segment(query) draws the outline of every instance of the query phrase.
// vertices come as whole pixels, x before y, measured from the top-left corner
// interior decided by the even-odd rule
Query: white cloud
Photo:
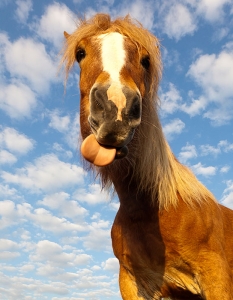
[[[223,166],[222,168],[221,166],[220,172],[222,173],[226,173],[230,170],[230,166]]]
[[[202,145],[200,147],[201,155],[204,156],[211,155],[209,154],[216,156],[219,154],[221,154],[223,152],[227,153],[231,151],[233,151],[233,144],[232,144],[226,140],[221,140],[217,145],[216,147],[212,146],[208,144]]]
[[[33,164],[29,163],[23,168],[17,169],[15,173],[2,172],[1,176],[5,182],[20,185],[23,189],[28,189],[35,192],[46,191],[57,191],[69,187],[74,186],[79,183],[82,183],[84,178],[85,174],[84,170],[80,167],[61,161],[53,154],[47,154],[36,159]]]
[[[230,208],[233,209],[233,182],[232,180],[228,180],[230,181],[227,181],[227,188],[224,190],[222,199],[221,200],[222,204],[225,205]]]
[[[170,122],[171,123],[166,124],[163,127],[163,131],[166,136],[167,139],[170,140],[175,136],[173,135],[180,134],[182,132],[185,127],[185,123],[183,122],[179,119],[175,119]]]
[[[120,15],[120,16],[124,16],[128,14],[143,24],[144,27],[150,30],[153,28],[154,22],[155,3],[154,1],[153,1],[134,0],[136,1],[127,1],[123,2],[123,4],[115,10],[114,11],[114,16],[116,17]]]
[[[0,217],[1,215],[0,224],[0,229],[1,229],[17,224],[19,225],[21,222],[25,222],[25,216],[26,216],[30,215],[31,207],[31,205],[27,203],[19,204],[15,205],[14,201],[8,200],[3,200],[5,201],[0,201]]]
[[[51,214],[50,212],[42,208],[39,208],[34,210],[34,212],[29,215],[28,218],[35,224],[40,228],[45,231],[49,231],[54,233],[55,234],[59,234],[64,233],[72,235],[73,234],[77,234],[77,232],[83,231],[87,231],[88,229],[88,225],[80,220],[79,221],[81,222],[77,222],[73,223],[69,221],[63,217],[60,218]]]
[[[61,117],[61,112],[56,109],[52,111],[47,111],[47,116],[50,118],[49,127],[54,129],[64,134],[64,139],[68,146],[74,150],[76,150],[78,146],[79,142],[80,126],[80,122],[79,113],[77,113],[73,116],[72,117],[68,115],[62,116]]]
[[[112,247],[111,248],[110,233],[110,229],[104,230],[105,229],[96,228],[92,228],[89,234],[83,238],[83,243],[84,247],[88,250],[100,250],[111,251]]]
[[[191,167],[193,171],[196,175],[201,175],[206,177],[210,176],[214,176],[216,174],[217,168],[212,166],[210,166],[206,167],[202,165],[203,164],[199,162],[198,164],[191,166]]]
[[[193,33],[197,28],[193,14],[189,11],[188,7],[180,3],[175,2],[171,3],[169,1],[169,3],[166,8],[166,13],[163,17],[163,21],[161,26],[160,27],[170,38],[174,38],[178,40],[187,34],[193,34]]]
[[[23,154],[27,154],[29,151],[33,149],[35,142],[34,140],[28,138],[28,137],[23,134],[19,133],[18,131],[13,128],[8,127],[2,128],[0,125],[0,146],[5,148],[12,152],[23,155]]]
[[[169,88],[167,92],[161,94],[160,96],[161,102],[161,106],[162,114],[171,114],[180,109],[180,107],[182,103],[182,97],[181,97],[179,92],[174,85],[175,84],[169,83]]]
[[[110,222],[99,219],[100,215],[99,213],[93,215],[92,220],[96,220],[90,224],[89,229],[89,234],[82,238],[84,247],[89,250],[100,250],[111,251],[112,247],[111,248],[110,233],[111,229],[110,226]]]
[[[37,243],[36,248],[35,254],[34,254],[30,256],[32,261],[38,261],[47,262],[50,266],[54,267],[65,266],[69,266],[86,265],[90,263],[92,259],[93,258],[89,255],[85,254],[77,254],[73,252],[69,253],[65,252],[62,247],[58,244],[54,242],[52,242],[48,240],[42,240]]]
[[[197,156],[196,148],[195,145],[187,145],[183,147],[182,146],[181,151],[179,155],[179,159],[182,163],[186,163],[189,160],[193,158],[196,158]]]
[[[0,251],[0,260],[6,261],[7,260],[14,260],[12,259],[16,258],[20,256],[20,253],[18,252],[2,251]]]
[[[221,21],[224,16],[224,6],[231,3],[231,0],[197,0],[199,1],[195,1],[197,12],[199,14],[203,15],[206,20],[212,22]]]
[[[17,160],[17,158],[12,154],[8,151],[4,150],[0,150],[0,165],[7,164],[14,164]]]
[[[16,3],[17,7],[15,12],[16,20],[21,23],[25,24],[27,21],[28,17],[33,5],[31,0],[17,0]]]
[[[14,200],[19,198],[18,194],[17,196],[18,191],[14,188],[10,187],[9,185],[3,184],[0,183],[0,198],[5,199],[3,198],[8,199],[9,199],[13,198]]]
[[[48,92],[51,83],[58,80],[56,75],[57,71],[58,62],[52,59],[48,53],[46,52],[45,45],[30,38],[24,38],[22,37],[17,40],[13,42],[7,41],[3,47],[4,60],[6,68],[10,73],[12,77],[22,81],[26,84],[29,83],[31,88],[35,91],[43,94]]]
[[[221,149],[218,147],[216,148],[210,145],[206,144],[207,145],[202,145],[200,146],[201,154],[202,156],[206,156],[211,154],[215,156],[217,156],[220,152],[221,154]]]
[[[52,147],[53,150],[59,154],[65,155],[64,156],[65,158],[69,158],[69,159],[73,157],[73,155],[72,151],[64,149],[62,145],[58,143],[54,143]]]
[[[69,146],[71,149],[76,150],[78,146],[79,142],[80,128],[80,124],[79,113],[76,113],[72,120],[71,121],[70,125],[68,129],[68,131],[64,137],[66,142]]]
[[[49,116],[51,120],[49,124],[49,128],[50,127],[59,131],[60,132],[64,132],[68,130],[69,128],[70,122],[70,118],[67,114],[67,116],[60,116],[60,112],[58,110],[54,110],[54,111],[49,112]]]
[[[88,211],[77,203],[77,201],[71,200],[70,199],[70,195],[64,192],[61,192],[57,193],[45,196],[43,200],[38,202],[38,204],[43,205],[50,208],[50,209],[57,210],[65,217],[73,219],[78,219],[80,222],[80,218],[81,219],[88,214]]]
[[[66,31],[72,34],[76,27],[76,23],[77,17],[66,5],[55,2],[47,7],[45,12],[36,26],[38,35],[47,41],[51,43],[56,47],[60,49],[64,38],[63,32]]]
[[[190,98],[191,102],[182,104],[180,109],[190,115],[191,117],[200,114],[206,107],[208,102],[206,98],[202,96],[199,97],[199,99],[194,99],[192,95],[192,92],[189,93],[191,100]]]
[[[233,143],[231,143],[226,140],[222,140],[218,143],[218,147],[222,148],[223,152],[229,153],[227,152],[233,151]]]
[[[21,119],[25,117],[30,117],[32,112],[36,107],[37,105],[36,94],[26,85],[18,81],[14,81],[13,83],[9,84],[0,84],[0,109],[1,109],[9,116],[13,119]]]
[[[117,258],[110,258],[108,259],[104,262],[102,264],[103,269],[109,271],[113,272],[114,273],[118,274],[119,270],[119,262]]]
[[[21,265],[20,270],[21,272],[25,273],[33,271],[35,268],[35,266],[31,264],[26,264],[22,266]]]
[[[51,232],[55,234],[64,234],[72,236],[78,232],[84,232],[89,230],[90,226],[83,221],[83,218],[76,220],[74,224],[63,217],[60,218],[51,214],[49,211],[42,208],[35,209],[33,210],[32,206],[28,203],[24,203],[15,205],[14,201],[6,200],[4,201],[0,201],[0,229],[12,226],[16,224],[18,227],[20,223],[24,223],[26,222],[34,225],[39,228],[43,231],[47,231]],[[22,235],[22,239],[24,238],[24,245],[29,251],[32,246],[27,244],[28,234],[25,238],[25,232],[23,237]]]
[[[203,89],[205,101],[210,104],[211,102],[212,106],[206,113],[205,111],[204,117],[209,118],[214,125],[221,125],[227,122],[232,119],[233,111],[233,106],[232,102],[233,94],[233,87],[232,83],[233,73],[233,51],[229,49],[225,49],[217,55],[213,54],[209,55],[209,54],[202,55],[191,65],[187,74],[189,76]]]
[[[11,251],[18,250],[19,247],[17,243],[11,240],[7,239],[0,239],[0,251]]]
[[[104,191],[101,191],[101,188],[99,184],[90,184],[88,187],[88,189],[79,189],[74,193],[73,197],[78,200],[78,201],[87,203],[90,205],[94,205],[101,204],[105,203],[105,204],[109,202],[109,198],[108,194]]]

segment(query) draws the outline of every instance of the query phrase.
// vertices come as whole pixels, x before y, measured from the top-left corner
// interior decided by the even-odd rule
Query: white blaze
[[[103,70],[109,73],[110,77],[111,77],[112,81],[120,82],[119,74],[125,62],[124,38],[120,33],[115,32],[111,32],[113,33],[99,35],[101,36],[98,37],[102,40],[102,58]]]
[[[117,120],[122,120],[121,114],[122,110],[126,105],[126,99],[124,94],[122,91],[122,85],[120,81],[120,72],[125,63],[125,56],[126,58],[124,47],[124,37],[120,33],[114,32],[110,32],[112,33],[103,34],[98,37],[101,39],[101,54],[103,69],[103,71],[107,72],[110,76],[110,86],[107,92],[108,99],[114,102],[118,109]]]

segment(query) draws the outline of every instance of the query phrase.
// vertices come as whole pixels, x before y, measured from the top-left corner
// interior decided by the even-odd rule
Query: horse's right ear
[[[64,35],[67,40],[70,35],[65,31],[64,30]]]

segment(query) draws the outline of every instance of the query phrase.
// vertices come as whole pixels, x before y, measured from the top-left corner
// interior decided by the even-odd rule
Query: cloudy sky
[[[63,41],[63,31],[74,32],[77,15],[90,16],[97,12],[108,12],[114,17],[129,13],[157,36],[161,40],[164,69],[159,93],[161,101],[160,115],[164,131],[176,156],[193,170],[198,178],[211,190],[219,201],[233,209],[233,20],[233,0],[136,0],[132,2],[128,0],[74,0],[66,1],[0,0],[0,196],[0,299],[17,299],[90,300],[120,299],[117,280],[118,264],[112,253],[110,235],[110,229],[118,207],[118,200],[100,192],[100,186],[83,169],[78,149],[79,123],[79,93],[78,89],[79,69],[75,67],[69,77],[66,93],[63,86],[64,74],[58,73],[59,55]]]

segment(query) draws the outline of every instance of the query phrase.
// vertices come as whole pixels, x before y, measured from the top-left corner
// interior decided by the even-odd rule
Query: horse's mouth
[[[91,163],[97,166],[101,167],[106,166],[110,164],[116,159],[121,159],[127,156],[128,152],[128,148],[125,144],[121,147],[116,147],[104,144],[99,143],[94,134],[91,134],[85,138],[81,146],[81,152],[84,158]]]

